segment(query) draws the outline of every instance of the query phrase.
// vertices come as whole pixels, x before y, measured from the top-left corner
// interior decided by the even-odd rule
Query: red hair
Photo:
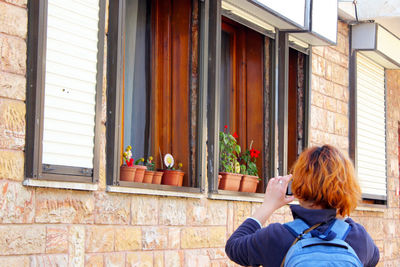
[[[332,208],[336,209],[338,214],[343,216],[348,215],[354,210],[361,197],[361,191],[355,175],[353,165],[349,159],[335,147],[329,145],[325,145],[321,147],[312,147],[302,152],[292,169],[293,178],[292,187],[293,194],[300,200],[308,201],[325,209]]]

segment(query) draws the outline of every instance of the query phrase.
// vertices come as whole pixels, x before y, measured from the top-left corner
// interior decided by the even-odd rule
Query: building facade
[[[257,17],[265,8],[250,2],[235,7],[235,1],[102,1],[84,1],[80,3],[54,1],[0,0],[0,266],[236,266],[225,255],[224,246],[231,233],[260,205],[268,178],[287,173],[301,150],[310,145],[332,144],[349,154],[357,167],[364,198],[351,217],[363,225],[375,241],[382,255],[378,266],[398,266],[400,261],[400,200],[399,196],[400,122],[400,72],[396,55],[383,45],[394,36],[375,25],[377,48],[357,47],[357,27],[339,19],[333,37],[329,34],[315,41],[306,18],[295,23],[279,19],[267,8],[267,20]],[[252,146],[261,151],[256,165],[261,178],[256,193],[232,192],[218,189],[218,136],[226,124],[230,132],[236,132],[242,149]],[[123,150],[132,144],[134,158],[153,156],[157,168],[162,168],[162,155],[171,152],[177,161],[182,162],[185,174],[182,187],[122,181],[119,177]],[[268,223],[292,220],[289,207],[285,206],[272,215]],[[299,29],[306,33],[298,35]]]

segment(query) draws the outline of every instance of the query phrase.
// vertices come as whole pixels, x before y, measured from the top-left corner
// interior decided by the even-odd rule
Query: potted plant
[[[123,153],[123,158],[125,162],[125,164],[122,164],[120,167],[120,181],[128,181],[133,182],[135,177],[136,170],[137,169],[133,167],[133,160],[132,156],[131,147],[132,146],[128,145]]]
[[[145,171],[143,181],[143,183],[152,183],[153,178],[155,173],[154,169],[155,169],[154,165],[153,158],[152,156],[149,156],[145,162],[145,166],[148,168]]]
[[[145,171],[148,168],[145,166],[140,164],[143,164],[145,160],[143,159],[145,158],[141,158],[137,160],[136,160],[134,165],[132,166],[137,169],[136,170],[134,181],[135,182],[143,182]]]
[[[256,159],[259,155],[260,151],[252,148],[253,141],[251,141],[250,145],[250,149],[247,149],[240,157],[240,159],[242,163],[241,168],[241,172],[243,175],[240,185],[239,191],[244,192],[248,192],[252,193],[256,192],[257,186],[259,182],[260,178],[258,176],[258,170],[256,164]]]
[[[180,162],[178,165],[178,169],[174,168],[174,159],[172,155],[167,153],[164,157],[164,162],[166,169],[162,172],[164,172],[162,180],[162,184],[169,185],[178,186],[182,186],[184,173],[181,169],[183,165]]]
[[[235,191],[239,191],[240,183],[242,176],[240,173],[240,165],[237,158],[241,151],[240,147],[237,143],[237,136],[236,132],[232,135],[226,131],[228,127],[225,124],[224,131],[219,133],[219,146],[220,150],[219,155],[219,175],[222,176],[219,183],[219,189]]]

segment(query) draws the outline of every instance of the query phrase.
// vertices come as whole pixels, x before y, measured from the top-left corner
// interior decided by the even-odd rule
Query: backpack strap
[[[336,219],[332,226],[330,230],[336,233],[336,238],[343,240],[345,240],[347,236],[351,229],[351,226],[346,222],[344,220]]]
[[[310,227],[302,220],[298,218],[291,222],[283,224],[285,225],[283,226],[287,229],[296,237],[294,241],[291,245],[288,250],[289,251],[292,246],[296,244],[299,240],[303,238],[303,236],[309,235],[309,231],[310,232],[321,225],[323,223],[320,223],[316,224],[311,227]],[[280,266],[281,267],[283,267],[285,262],[286,256],[287,255],[285,255]]]

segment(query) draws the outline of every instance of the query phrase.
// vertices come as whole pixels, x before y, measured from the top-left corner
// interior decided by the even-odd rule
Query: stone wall
[[[200,199],[109,193],[105,192],[105,129],[103,125],[101,177],[98,191],[94,192],[28,187],[22,186],[24,167],[25,120],[27,9],[27,0],[0,0],[0,197],[0,266],[221,266],[234,266],[224,254],[224,244],[232,232],[246,217],[250,216],[259,203],[210,200],[204,197]],[[338,47],[313,48],[313,57],[311,128],[311,144],[331,143],[346,151],[348,144],[348,26],[339,23]],[[388,183],[389,199],[387,208],[355,212],[355,219],[364,224],[378,244],[382,255],[381,266],[396,266],[400,259],[399,197],[395,194],[399,187],[397,138],[400,104],[400,71],[388,71]],[[292,219],[287,206],[280,209],[270,218],[269,222],[284,222]],[[103,124],[105,120],[105,98],[103,104]]]

